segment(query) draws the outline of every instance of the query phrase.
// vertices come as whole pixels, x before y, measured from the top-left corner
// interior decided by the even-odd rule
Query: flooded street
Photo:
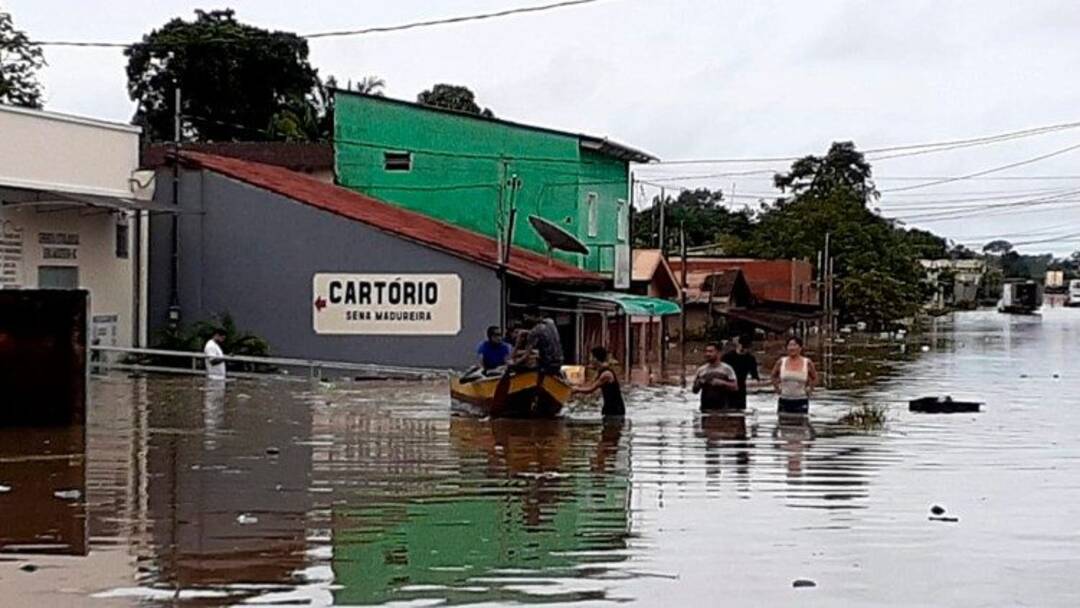
[[[1076,606],[1080,596],[1073,579],[1080,566],[1080,370],[1074,359],[1080,340],[1080,310],[1046,309],[1040,318],[975,312],[946,317],[920,338],[931,350],[912,357],[881,348],[881,376],[863,387],[825,392],[811,406],[811,427],[778,427],[772,396],[751,394],[748,418],[701,418],[694,396],[673,386],[632,390],[625,423],[603,423],[594,408],[578,405],[559,421],[494,421],[450,417],[445,383],[322,386],[276,380],[231,380],[226,389],[208,387],[202,377],[94,378],[88,429],[0,432],[0,602],[5,606],[399,605],[636,602],[642,605],[807,606]],[[939,393],[986,402],[979,414],[927,415],[907,412],[907,399]],[[888,405],[890,419],[883,430],[859,431],[836,423],[851,407],[864,403]],[[934,504],[959,521],[931,521]],[[814,587],[794,587],[795,580],[813,581]]]

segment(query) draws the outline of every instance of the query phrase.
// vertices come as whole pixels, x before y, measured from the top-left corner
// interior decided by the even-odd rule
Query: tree
[[[1013,245],[1008,241],[999,239],[988,242],[983,248],[983,252],[986,253],[999,255],[1003,255],[1013,250]]]
[[[476,102],[474,93],[468,87],[446,84],[435,84],[430,90],[426,90],[420,93],[417,98],[418,103],[491,118],[495,114],[489,109],[483,108]]]
[[[41,48],[30,41],[25,32],[15,29],[10,13],[0,12],[0,103],[32,108],[42,108],[43,90],[36,77],[36,72],[46,65]]]
[[[794,162],[789,172],[774,175],[774,185],[783,192],[789,192],[798,196],[825,196],[842,189],[850,191],[853,195],[852,200],[866,204],[872,199],[878,198],[879,194],[871,178],[871,167],[862,153],[857,151],[852,142],[834,142],[824,157],[807,156]]]
[[[368,95],[381,96],[386,85],[385,80],[377,76],[372,75],[363,77],[355,83],[354,90],[359,93]]]
[[[826,233],[830,235],[830,253],[835,259],[836,304],[843,320],[858,320],[879,327],[916,314],[929,294],[925,285],[925,273],[918,261],[921,253],[944,254],[945,243],[928,233],[900,229],[868,208],[866,202],[878,195],[870,178],[870,167],[861,154],[848,143],[833,144],[825,158],[810,156],[794,162],[790,172],[776,176],[776,186],[795,195],[763,207],[741,254],[766,258],[794,258],[816,260],[819,251],[824,251]]]
[[[187,135],[203,141],[256,140],[311,137],[311,126],[318,123],[318,73],[308,62],[308,46],[306,40],[292,33],[269,31],[237,22],[233,10],[197,11],[195,20],[190,23],[177,18],[143,36],[143,40],[126,50],[129,97],[138,104],[134,122],[143,126],[151,140],[171,140],[173,131],[174,89],[180,87]]]
[[[701,188],[694,190],[682,190],[676,198],[666,197],[664,203],[667,252],[677,252],[680,227],[684,226],[686,232],[687,247],[693,247],[715,244],[726,250],[738,247],[740,242],[750,234],[752,218],[748,210],[733,211],[723,206],[723,191]],[[660,197],[656,196],[650,207],[638,212],[633,229],[634,247],[649,248],[658,247]]]
[[[912,229],[900,230],[902,235],[917,256],[921,259],[942,259],[947,257],[949,250],[947,241],[943,238],[928,231],[914,228]]]

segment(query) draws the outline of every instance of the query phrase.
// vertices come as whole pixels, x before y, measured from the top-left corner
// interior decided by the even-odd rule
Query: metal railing
[[[209,357],[203,352],[93,345],[89,347],[92,356],[89,366],[93,369],[102,370],[135,371],[184,374],[202,374],[206,372],[198,361],[210,358],[227,362],[255,364],[262,366],[271,371],[259,372],[230,370],[228,374],[238,377],[263,377],[270,376],[291,377],[283,373],[280,368],[305,369],[309,379],[318,380],[323,378],[325,372],[340,372],[326,375],[339,376],[361,376],[365,379],[420,379],[446,377],[452,370],[446,369],[387,365],[310,359],[229,355]],[[110,353],[139,357],[168,357],[190,360],[190,367],[181,367],[125,362],[129,357],[109,357]],[[107,355],[94,357],[94,353]]]

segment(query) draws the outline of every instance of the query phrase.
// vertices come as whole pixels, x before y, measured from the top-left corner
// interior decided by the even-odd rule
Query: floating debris
[[[272,446],[266,448],[266,453],[269,455],[275,456],[279,454],[280,454],[280,449],[276,447]]]
[[[0,484],[0,493],[7,493],[11,491],[13,487],[6,485],[4,485]]]
[[[28,563],[20,566],[20,570],[26,572],[31,573],[36,572],[39,568],[37,565]]]
[[[793,588],[810,588],[818,586],[815,581],[808,579],[796,579],[793,583]]]
[[[244,513],[237,516],[237,523],[241,525],[250,525],[258,523],[258,518],[254,516],[249,514]]]
[[[909,401],[909,410],[913,412],[930,413],[971,413],[980,411],[981,403],[977,402],[953,400],[951,396],[937,397],[923,397]]]
[[[81,496],[81,492],[77,489],[71,489],[69,490],[60,490],[53,493],[54,497],[64,500],[78,500]]]
[[[938,516],[944,515],[945,511],[945,508],[939,505],[933,505],[931,508],[931,514]]]

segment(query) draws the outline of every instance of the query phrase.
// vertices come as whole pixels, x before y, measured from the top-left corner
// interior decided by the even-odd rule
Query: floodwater
[[[624,602],[652,606],[1077,606],[1080,600],[1080,441],[1080,310],[1046,309],[1041,317],[1015,317],[980,311],[943,319],[905,354],[896,346],[877,348],[876,380],[823,394],[812,405],[811,427],[778,425],[769,395],[751,395],[752,417],[702,419],[691,396],[672,386],[631,390],[626,423],[603,423],[590,406],[577,406],[562,421],[489,421],[450,417],[443,384],[336,385],[244,380],[215,388],[200,378],[97,378],[92,381],[92,410],[87,430],[0,430],[0,604],[11,606],[433,605],[535,603],[599,605]],[[982,414],[934,415],[908,413],[906,399],[934,393],[986,401]],[[886,404],[889,416],[885,429],[858,431],[836,423],[853,405]],[[836,373],[858,376],[866,366],[854,361]],[[930,520],[933,504],[958,521]]]

